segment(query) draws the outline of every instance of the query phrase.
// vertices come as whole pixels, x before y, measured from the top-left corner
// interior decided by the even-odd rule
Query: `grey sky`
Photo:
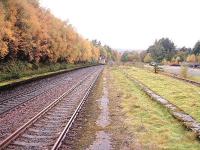
[[[89,39],[97,39],[105,43],[114,48],[135,49],[147,49],[149,45],[153,44],[154,40],[163,37],[168,37],[175,42],[176,46],[180,47],[184,46],[189,47],[193,47],[196,42],[200,39],[200,8],[199,10],[200,0],[41,0],[41,5],[44,7],[49,8],[54,15],[64,20],[68,20],[76,29],[80,34]]]

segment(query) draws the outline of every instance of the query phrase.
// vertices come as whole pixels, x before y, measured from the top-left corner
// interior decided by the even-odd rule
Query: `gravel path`
[[[102,79],[97,82],[101,82],[94,89],[84,105],[82,110],[81,111],[81,112],[77,117],[74,124],[73,125],[59,149],[62,150],[68,149],[69,150],[79,149],[94,150],[107,150],[112,149],[112,140],[111,136],[112,136],[108,130],[110,123],[109,101],[108,94],[107,83],[107,79],[108,78],[104,77],[102,82]]]

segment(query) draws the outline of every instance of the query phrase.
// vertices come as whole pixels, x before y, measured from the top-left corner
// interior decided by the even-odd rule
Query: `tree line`
[[[156,62],[166,64],[179,64],[180,62],[199,63],[200,63],[200,41],[197,41],[193,48],[185,48],[187,47],[177,48],[175,45],[173,41],[168,38],[161,38],[160,40],[156,40],[148,49],[141,52],[131,51],[127,51],[122,54],[121,60],[125,62],[130,61],[134,62],[135,61],[139,61],[147,63],[155,61],[153,62]]]
[[[111,61],[116,61],[114,62],[120,61],[120,57],[121,57],[119,52],[116,50],[114,50],[107,45],[102,45],[100,41],[94,40],[92,42],[94,46],[98,48],[100,52],[100,59],[105,59],[107,63],[108,62]]]
[[[7,62],[11,60],[17,60],[26,61],[32,63],[54,63],[58,62],[75,63],[93,62],[97,62],[101,55],[106,58],[111,59],[116,59],[116,51],[112,50],[110,47],[101,45],[84,38],[76,32],[72,25],[65,21],[62,21],[50,13],[50,11],[41,7],[38,0],[0,0],[0,63]]]

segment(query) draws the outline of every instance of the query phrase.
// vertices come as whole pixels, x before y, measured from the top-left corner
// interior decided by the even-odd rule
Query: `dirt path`
[[[110,124],[109,109],[109,100],[108,96],[107,81],[106,77],[104,77],[103,82],[103,93],[101,98],[97,100],[98,102],[98,106],[100,109],[100,113],[97,121],[96,122],[97,126],[101,127],[102,129],[96,133],[96,139],[93,143],[88,149],[95,150],[108,150],[112,148],[111,141],[111,134],[106,131],[105,132],[105,127],[106,127]]]
[[[124,116],[121,110],[121,93],[112,85],[112,81],[109,73],[107,69],[105,69],[102,75],[99,79],[95,87],[92,91],[88,99],[83,108],[79,114],[72,128],[66,137],[65,145],[68,145],[67,149],[72,149],[81,150],[85,149],[90,150],[108,150],[130,149],[131,142],[138,143],[135,139],[132,134],[130,134],[125,123]],[[139,150],[137,143],[136,146]]]

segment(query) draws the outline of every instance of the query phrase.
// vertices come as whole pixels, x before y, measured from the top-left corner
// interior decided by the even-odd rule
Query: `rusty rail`
[[[95,80],[94,80],[90,85],[86,93],[79,104],[75,111],[66,125],[64,129],[60,135],[52,148],[52,150],[56,150],[59,149],[60,145],[61,147],[62,142],[64,139],[69,130],[75,119],[81,109],[87,98],[90,92],[98,78],[100,73],[96,76]]]
[[[0,143],[0,149],[2,149],[6,147],[7,146],[21,134],[29,127],[34,123],[46,113],[58,103],[66,96],[69,94],[76,88],[85,80],[90,76],[92,75],[90,74],[85,77],[79,82],[72,87],[67,91],[64,93],[58,98],[45,108],[41,111],[35,116],[32,118],[26,123],[19,128],[4,140]]]

